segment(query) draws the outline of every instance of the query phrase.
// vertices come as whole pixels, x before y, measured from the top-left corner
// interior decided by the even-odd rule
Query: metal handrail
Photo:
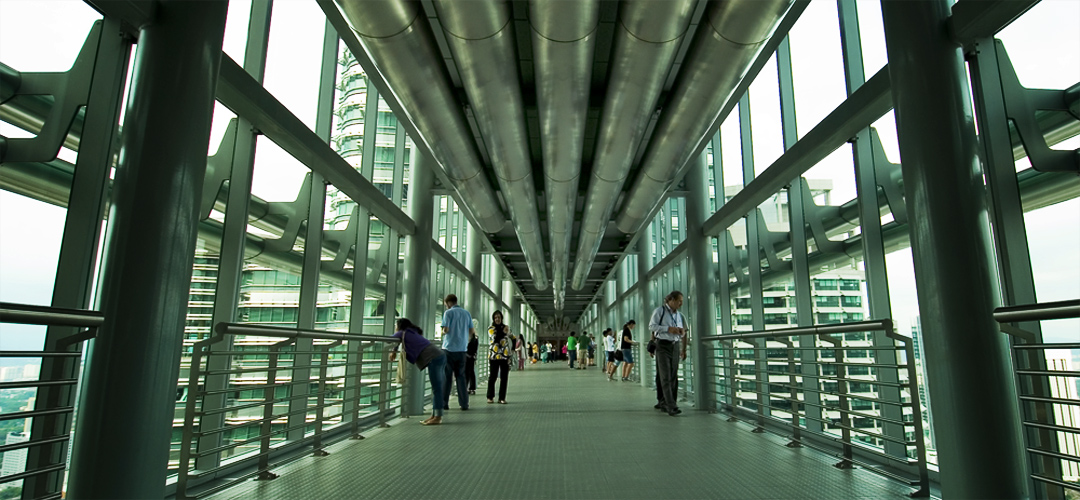
[[[803,433],[839,442],[842,462],[837,467],[846,467],[860,463],[854,456],[854,449],[917,468],[918,478],[911,483],[920,487],[912,496],[925,496],[929,491],[929,474],[922,432],[921,411],[917,394],[913,347],[910,338],[894,334],[892,318],[876,320],[757,331],[733,334],[706,336],[701,340],[717,342],[723,346],[710,349],[715,364],[727,374],[728,383],[721,393],[734,398],[736,391],[791,403],[793,408],[774,408],[774,411],[790,414],[791,418],[765,415],[764,408],[768,403],[759,404],[756,411],[743,408],[734,401],[721,406],[735,418],[738,412],[754,413],[756,432],[765,431],[767,422],[790,427],[791,446],[801,446]],[[897,345],[893,346],[843,346],[837,339],[826,337],[822,340],[837,345],[791,346],[788,337],[803,336],[820,336],[856,332],[883,332]],[[836,351],[838,361],[831,362],[814,359],[812,363],[838,366],[844,371],[831,378],[814,374],[806,375],[801,385],[794,379],[805,376],[794,367],[807,361],[794,357],[793,353],[808,349]],[[863,366],[907,371],[908,383],[853,379],[846,374],[846,367]],[[911,409],[913,422],[862,413],[851,408],[851,402],[856,400],[881,403]],[[900,390],[907,388],[913,393],[907,401],[895,401],[849,393],[847,385],[855,382]],[[857,417],[870,418],[884,424],[898,425],[903,428],[914,428],[916,437],[913,441],[857,428],[848,420]],[[853,350],[893,351],[903,353],[905,362],[894,363],[848,363],[842,353]],[[853,433],[916,448],[916,458],[894,456],[853,439]],[[783,351],[788,355],[764,359],[730,356],[716,351],[721,350],[751,350],[759,354],[764,351]],[[839,406],[831,406],[799,400],[794,393],[798,391],[839,397]],[[843,435],[838,436],[802,428],[799,417],[835,426]],[[817,418],[800,412],[799,405],[819,408],[824,412],[840,412],[840,422]],[[737,388],[741,382],[774,386],[793,393]],[[838,391],[828,391],[817,386],[819,382],[833,380],[842,385]],[[783,372],[772,372],[761,367],[759,363],[770,365],[786,364],[789,368]],[[789,345],[767,345],[773,340]],[[746,370],[751,373],[727,373],[734,370]],[[873,467],[874,472],[880,471],[887,476],[884,469]],[[751,344],[745,347],[735,345],[741,342]],[[774,377],[789,377],[782,380],[770,380]],[[813,386],[803,387],[808,380]]]
[[[20,304],[5,302],[0,302],[0,323],[11,323],[56,326],[66,326],[95,328],[101,326],[104,321],[104,317],[100,312]]]
[[[79,364],[83,353],[76,348],[79,343],[94,337],[97,329],[104,324],[104,317],[100,312],[35,305],[0,302],[0,323],[8,323],[60,327],[73,327],[78,329],[76,333],[66,336],[56,344],[59,350],[39,351],[0,351],[0,358],[27,358],[52,359],[62,362]],[[46,406],[28,410],[0,415],[2,421],[71,414],[75,411],[73,396],[55,402],[56,406]],[[16,381],[0,383],[0,389],[21,389],[72,386],[78,383],[74,378],[52,378],[58,375],[49,370],[42,370],[37,380]],[[66,419],[67,423],[59,430],[60,434],[44,437],[31,435],[30,440],[0,447],[0,453],[68,442],[70,438],[70,419]],[[66,470],[66,464],[61,457],[59,462],[0,478],[0,484]],[[58,492],[50,497],[59,497]]]
[[[1009,325],[1013,323],[1080,318],[1080,299],[996,308],[993,313],[993,317],[1001,326],[1002,331],[1016,336],[1022,340],[1012,343],[1011,347],[1016,353],[1028,351],[1034,356],[1040,356],[1037,351],[1051,349],[1080,349],[1080,343],[1056,343],[1036,342],[1036,337],[1033,333]],[[1026,393],[1020,385],[1020,391],[1017,395],[1018,402],[1022,408],[1028,406],[1023,403],[1035,403],[1043,405],[1069,407],[1080,406],[1080,400],[1061,397],[1040,396],[1029,387]],[[1054,377],[1077,377],[1080,372],[1065,370],[1061,371],[1024,368],[1014,365],[1013,372],[1018,377],[1024,377],[1037,387],[1038,379],[1047,380]],[[1047,459],[1080,462],[1080,456],[1060,453],[1051,449],[1032,447],[1025,448],[1029,457],[1043,457]],[[1028,428],[1041,429],[1048,432],[1080,434],[1080,427],[1067,427],[1048,423],[1025,420],[1021,424]],[[1058,469],[1059,476],[1055,478],[1036,473],[1028,474],[1032,480],[1076,491],[1080,491],[1076,484],[1064,481]]]
[[[219,471],[246,463],[255,467],[260,478],[273,478],[271,456],[277,456],[285,450],[310,447],[317,456],[324,455],[323,426],[352,426],[351,435],[358,435],[361,415],[378,415],[378,425],[385,425],[388,412],[397,412],[401,405],[388,405],[388,398],[400,399],[402,386],[391,385],[392,372],[386,349],[378,359],[364,359],[364,346],[373,343],[400,344],[400,339],[389,336],[333,332],[285,327],[220,322],[214,326],[215,336],[194,342],[187,379],[188,400],[184,406],[184,430],[179,447],[180,454],[177,474],[177,496],[190,496],[191,490],[204,478],[213,479]],[[230,390],[261,390],[262,395],[240,405],[204,406],[210,397],[222,398],[228,390],[205,387],[208,377],[220,377],[253,372],[265,373],[266,383],[234,388]],[[231,334],[279,339],[264,350],[248,351],[229,349],[226,342]],[[210,358],[222,359],[253,354],[264,356],[258,368],[210,369]],[[255,418],[237,426],[203,427],[229,412],[246,410],[245,415]],[[257,434],[232,443],[218,443],[225,430],[242,428],[256,429]],[[200,470],[201,460],[231,449],[240,449],[253,448],[221,464],[209,463]],[[309,384],[317,380],[320,388],[312,392],[282,396],[275,394],[277,388]],[[291,350],[299,339],[332,340],[301,351]],[[307,419],[281,428],[271,428],[273,421],[291,421],[314,412],[314,422]],[[347,383],[341,398],[327,399],[329,391],[341,391],[335,387],[341,379]],[[314,425],[315,433],[289,440],[289,434]],[[353,370],[345,374],[335,374],[333,387],[327,381],[329,368]],[[360,349],[345,351],[335,350],[345,341],[357,342]],[[371,377],[373,371],[366,368],[377,363],[378,383],[365,382],[365,376]],[[351,357],[343,363],[329,364],[330,355]],[[309,355],[312,361],[293,366],[297,355]],[[290,382],[274,383],[280,370],[290,377]],[[306,380],[294,380],[297,371],[310,372]],[[204,438],[218,436],[213,443],[204,442]],[[222,351],[214,351],[213,346],[224,343]],[[297,401],[304,401],[301,408],[291,408]],[[378,387],[371,393],[361,389]]]
[[[882,331],[891,332],[893,327],[893,321],[888,319],[841,323],[769,330],[760,330],[744,333],[708,336],[702,337],[702,341],[733,340],[764,338],[778,336],[790,336],[813,335],[875,331]]]
[[[993,313],[994,319],[1000,323],[1005,323],[1062,319],[1080,318],[1080,299],[1062,301],[996,308]]]
[[[220,334],[243,335],[283,338],[300,338],[369,341],[379,341],[393,343],[400,343],[400,339],[390,336],[383,336],[363,334],[341,333],[317,330],[282,327],[220,322],[215,327],[215,331]]]

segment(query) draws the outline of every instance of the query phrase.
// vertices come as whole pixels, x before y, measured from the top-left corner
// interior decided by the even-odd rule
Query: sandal
[[[441,423],[441,417],[432,417],[428,419],[420,422],[423,425],[440,425]]]

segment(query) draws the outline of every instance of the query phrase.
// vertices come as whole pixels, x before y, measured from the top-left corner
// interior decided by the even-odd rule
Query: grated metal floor
[[[486,380],[481,382],[468,412],[459,411],[454,400],[441,426],[420,426],[418,417],[395,420],[390,428],[365,433],[366,440],[341,442],[329,448],[330,456],[302,459],[273,471],[281,476],[273,481],[248,481],[209,498],[216,500],[239,499],[348,498],[401,499],[661,499],[684,498],[743,499],[904,499],[913,489],[864,470],[840,470],[830,466],[836,459],[810,449],[788,449],[778,436],[750,433],[750,427],[683,405],[684,414],[673,418],[653,408],[655,392],[633,383],[607,382],[595,367],[585,371],[568,369],[564,363],[551,363],[509,373],[508,405],[486,404]]]

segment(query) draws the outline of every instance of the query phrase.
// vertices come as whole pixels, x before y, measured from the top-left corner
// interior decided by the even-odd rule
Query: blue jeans
[[[431,361],[426,368],[428,372],[430,384],[431,384],[433,397],[433,411],[432,415],[440,417],[443,415],[443,394],[445,393],[444,384],[446,377],[445,371],[447,362],[445,354]]]
[[[574,368],[574,364],[576,359],[576,355],[577,351],[575,350],[568,350],[568,354],[569,366],[570,368]]]
[[[458,352],[444,351],[447,359],[446,369],[444,371],[446,378],[443,382],[442,407],[448,409],[451,390],[451,374],[456,381],[459,405],[461,408],[465,409],[469,408],[468,399],[467,381],[465,376],[466,352],[462,351]]]

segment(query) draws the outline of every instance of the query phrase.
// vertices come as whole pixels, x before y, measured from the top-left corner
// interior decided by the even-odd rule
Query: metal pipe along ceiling
[[[629,233],[637,231],[673,183],[684,174],[692,156],[707,139],[706,135],[719,116],[721,110],[783,18],[793,4],[793,0],[735,0],[710,3],[706,15],[710,29],[699,29],[689,50],[673,90],[671,100],[661,116],[643,157],[641,171],[629,192],[617,221],[618,230]]]
[[[565,290],[568,272],[570,245],[578,192],[591,72],[599,15],[599,0],[568,2],[562,0],[531,0],[530,8],[534,62],[548,208],[548,221],[552,260],[552,281],[555,310],[563,310],[565,303]]]
[[[458,1],[436,0],[434,4],[454,55],[479,128],[483,136],[516,233],[536,288],[542,290],[547,288],[548,282],[536,200],[537,192],[532,175],[532,161],[527,147],[529,143],[518,71],[511,7],[507,0]]]
[[[572,283],[573,289],[582,289],[632,162],[662,89],[670,67],[689,24],[696,0],[684,0],[660,2],[652,0],[629,0],[620,5],[619,24],[615,38],[611,72],[602,113],[592,174],[585,203],[579,242]]]
[[[413,139],[425,143],[447,176],[462,202],[468,201],[467,208],[485,232],[498,232],[505,224],[505,217],[493,190],[483,172],[483,167],[462,111],[452,91],[449,76],[434,40],[434,36],[418,2],[405,0],[371,2],[360,0],[337,0],[365,49],[408,115],[402,118],[410,120],[422,136]]]

